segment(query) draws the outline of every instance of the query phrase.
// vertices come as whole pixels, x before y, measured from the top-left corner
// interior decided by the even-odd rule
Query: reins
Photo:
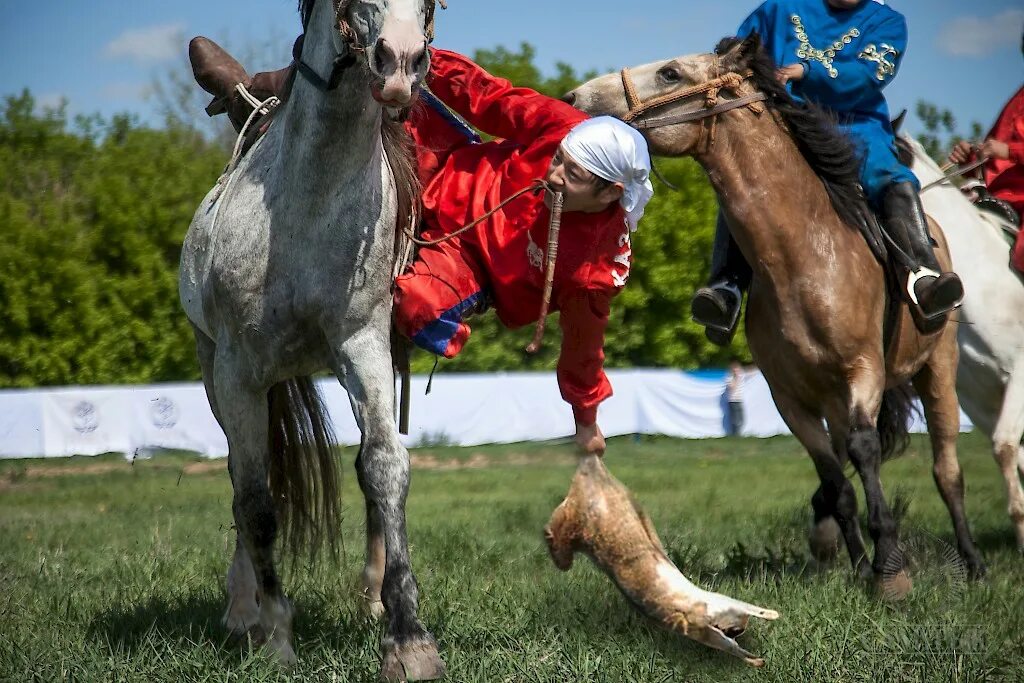
[[[550,191],[552,195],[552,205],[549,223],[546,256],[546,266],[541,308],[532,340],[525,349],[527,353],[535,353],[540,349],[546,326],[545,320],[549,312],[558,248],[558,242],[564,198],[564,193],[553,191],[548,183],[542,179],[536,179],[529,185],[513,193],[492,209],[463,226],[452,232],[435,239],[425,240],[416,236],[410,227],[403,228],[403,233],[409,242],[421,246],[432,246],[449,241],[467,232],[495,214],[508,204],[523,195],[529,193],[537,194],[543,191]]]
[[[410,241],[419,246],[432,246],[449,241],[472,229],[485,220],[489,218],[508,204],[524,194],[532,192],[536,194],[543,190],[550,190],[548,184],[543,179],[536,179],[528,186],[517,191],[502,201],[495,207],[467,224],[452,232],[431,240],[425,240],[416,236],[410,227],[404,228],[404,234]]]
[[[946,172],[942,177],[937,179],[922,187],[921,193],[931,188],[951,181],[956,178],[964,175],[984,165],[989,161],[989,157],[981,155],[975,161],[950,172]],[[948,165],[940,169],[944,172],[952,166]]]

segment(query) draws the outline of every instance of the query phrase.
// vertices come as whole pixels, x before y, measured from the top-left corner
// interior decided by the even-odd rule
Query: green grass
[[[983,438],[968,434],[959,441],[968,489],[968,514],[991,573],[985,582],[965,584],[941,554],[952,538],[948,516],[932,482],[926,441],[916,436],[908,455],[884,466],[887,493],[910,503],[902,527],[914,570],[915,590],[904,603],[885,605],[852,579],[846,558],[828,572],[811,568],[805,538],[815,480],[812,465],[793,440],[612,440],[606,462],[649,511],[671,556],[689,578],[705,586],[782,612],[777,623],[756,623],[740,641],[767,660],[761,671],[660,629],[633,612],[606,577],[581,556],[568,574],[555,571],[542,542],[541,529],[567,490],[574,463],[569,446],[533,445],[419,451],[416,455],[475,467],[415,470],[408,508],[413,563],[421,588],[421,617],[438,638],[451,681],[827,681],[1024,680],[1024,569],[1006,513],[1004,487]],[[382,627],[359,616],[354,595],[362,552],[362,503],[346,448],[344,555],[339,565],[286,572],[286,585],[296,606],[297,668],[286,674],[244,644],[228,642],[219,621],[225,604],[223,581],[232,546],[229,481],[224,470],[186,472],[196,458],[173,454],[128,464],[113,456],[65,460],[0,462],[0,680],[215,681],[279,680],[375,681]]]

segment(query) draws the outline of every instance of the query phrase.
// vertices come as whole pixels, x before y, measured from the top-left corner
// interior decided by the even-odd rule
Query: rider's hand
[[[803,79],[805,75],[805,66],[801,63],[790,64],[776,70],[775,75],[776,79],[784,86],[790,81],[798,81]]]
[[[603,456],[606,446],[604,437],[596,422],[590,425],[582,425],[577,422],[576,429],[575,442],[583,454],[592,455]]]
[[[1010,158],[1009,146],[1005,143],[995,139],[990,138],[980,145],[980,152],[987,157],[995,159],[1006,160]]]
[[[975,155],[975,147],[968,141],[964,140],[957,143],[949,154],[949,161],[957,165],[962,165],[971,162]]]

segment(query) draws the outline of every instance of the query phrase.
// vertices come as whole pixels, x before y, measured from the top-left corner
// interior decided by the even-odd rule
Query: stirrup
[[[736,305],[732,308],[730,318],[727,323],[723,324],[710,321],[707,317],[695,314],[691,302],[691,316],[694,321],[706,328],[712,329],[731,337],[736,328],[741,308],[742,298],[742,292],[737,285],[728,281],[720,281],[703,288],[716,293],[723,290],[735,297]],[[692,302],[697,302],[701,293],[699,289]],[[728,310],[722,312],[728,314]]]
[[[941,274],[929,268],[922,267],[917,270],[910,272],[907,279],[907,293],[910,300],[915,305],[922,316],[929,320],[936,320],[958,308],[962,305],[963,299],[963,293],[953,302],[942,310],[928,315],[922,310],[916,291],[916,284],[921,280],[927,277],[933,278],[937,281],[940,278]]]

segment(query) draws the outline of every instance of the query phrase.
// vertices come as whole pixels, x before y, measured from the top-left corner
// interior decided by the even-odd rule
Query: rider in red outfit
[[[558,312],[563,339],[557,374],[562,397],[572,406],[579,444],[589,451],[603,450],[603,439],[596,424],[597,405],[613,392],[603,369],[603,349],[610,304],[627,280],[631,262],[630,235],[650,194],[648,151],[642,137],[623,123],[605,118],[593,119],[564,103],[494,77],[462,55],[442,50],[432,50],[429,86],[434,96],[477,128],[499,138],[484,144],[455,131],[450,114],[436,104],[417,109],[408,127],[417,143],[421,176],[431,175],[423,190],[424,239],[437,239],[482,216],[515,192],[542,177],[565,195],[551,307]],[[463,318],[492,304],[502,324],[514,328],[537,321],[544,287],[543,257],[550,215],[548,194],[524,194],[468,232],[440,244],[421,248],[413,265],[396,281],[395,318],[398,329],[422,348],[449,358],[459,354],[471,331]],[[594,171],[609,150],[627,159],[623,173]],[[575,152],[574,137],[598,152],[595,158]]]
[[[1008,203],[1015,209],[1019,217],[1024,217],[1024,87],[1022,87],[1005,106],[985,140],[977,149],[965,141],[955,147],[949,157],[952,162],[962,164],[972,161],[977,151],[990,158],[984,168],[984,178],[987,189],[991,195]],[[1018,234],[1013,256],[1014,268],[1024,273],[1024,231]],[[1022,52],[1024,52],[1024,36],[1022,36]]]

